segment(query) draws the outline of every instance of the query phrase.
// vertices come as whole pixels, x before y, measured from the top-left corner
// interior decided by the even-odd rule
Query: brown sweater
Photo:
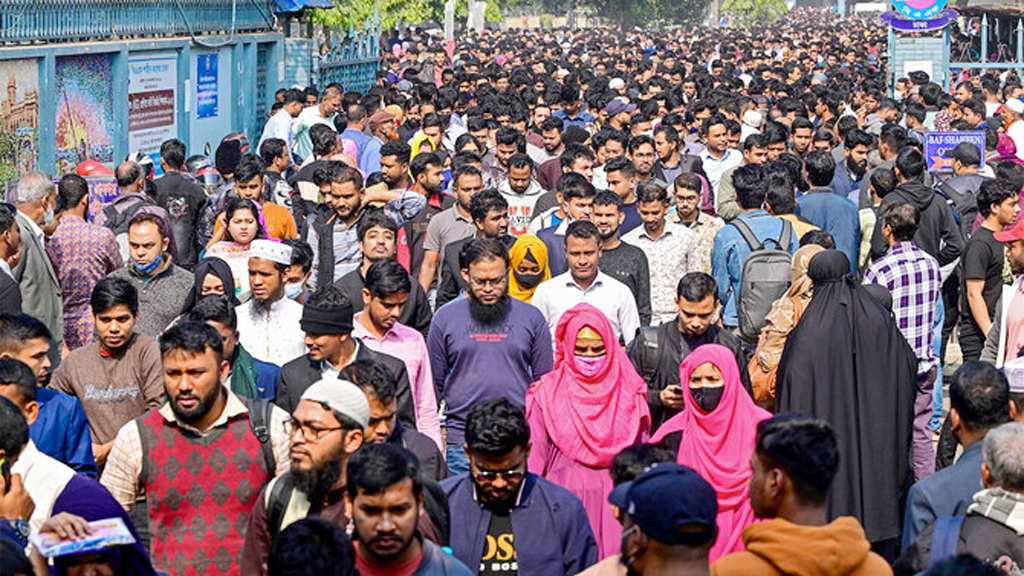
[[[89,423],[93,444],[103,444],[112,441],[122,426],[149,410],[160,406],[164,400],[164,388],[162,374],[162,363],[159,345],[153,338],[140,334],[135,334],[127,346],[117,354],[109,356],[101,356],[99,343],[93,343],[72,351],[61,364],[54,374],[51,388],[76,396],[82,405]]]

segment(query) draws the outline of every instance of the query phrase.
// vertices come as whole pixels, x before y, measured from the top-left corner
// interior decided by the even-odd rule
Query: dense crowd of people
[[[172,138],[161,145],[159,172],[147,155],[133,154],[112,170],[87,162],[74,174],[23,173],[0,211],[0,575],[529,575],[1020,574],[1024,566],[1024,234],[1024,88],[1017,73],[958,72],[951,93],[920,71],[887,86],[885,29],[872,22],[798,10],[769,28],[609,29],[466,33],[447,45],[423,33],[388,34],[376,84],[364,94],[337,85],[279,90],[261,135],[227,134],[209,159]],[[984,149],[965,139],[937,158],[925,157],[924,139],[931,131],[983,133]],[[121,194],[106,206],[91,205],[88,175],[113,175]],[[43,558],[40,538],[97,545]],[[104,541],[97,520],[122,521],[133,541]]]

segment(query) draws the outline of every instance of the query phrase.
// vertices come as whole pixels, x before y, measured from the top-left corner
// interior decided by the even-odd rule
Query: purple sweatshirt
[[[470,315],[468,298],[460,298],[445,305],[436,312],[428,334],[427,343],[437,399],[447,402],[446,414],[447,444],[462,445],[466,417],[473,406],[485,400],[505,398],[519,406],[525,406],[525,395],[529,385],[553,368],[553,357],[550,332],[544,317],[536,307],[514,298],[510,299],[509,311],[504,321],[489,325],[480,324]]]

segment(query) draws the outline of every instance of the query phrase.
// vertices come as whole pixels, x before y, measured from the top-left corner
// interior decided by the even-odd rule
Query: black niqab
[[[777,411],[782,412],[804,412],[825,420],[833,427],[839,444],[840,466],[832,488],[828,506],[829,518],[851,515],[862,523],[869,541],[875,542],[897,537],[900,532],[902,514],[901,499],[912,481],[911,438],[913,406],[917,383],[917,362],[915,354],[900,332],[893,316],[849,274],[849,263],[844,254],[833,249],[814,255],[807,271],[814,284],[814,298],[787,340],[778,371]]]

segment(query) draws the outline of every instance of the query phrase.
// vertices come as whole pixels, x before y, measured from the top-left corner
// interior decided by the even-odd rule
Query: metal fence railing
[[[334,82],[341,83],[345,90],[364,93],[374,85],[376,72],[379,68],[380,48],[380,26],[379,15],[375,12],[373,19],[368,18],[362,31],[349,30],[347,36],[340,40],[338,34],[332,35],[332,44],[327,53],[321,56],[319,64],[320,75],[319,84],[325,86]]]

